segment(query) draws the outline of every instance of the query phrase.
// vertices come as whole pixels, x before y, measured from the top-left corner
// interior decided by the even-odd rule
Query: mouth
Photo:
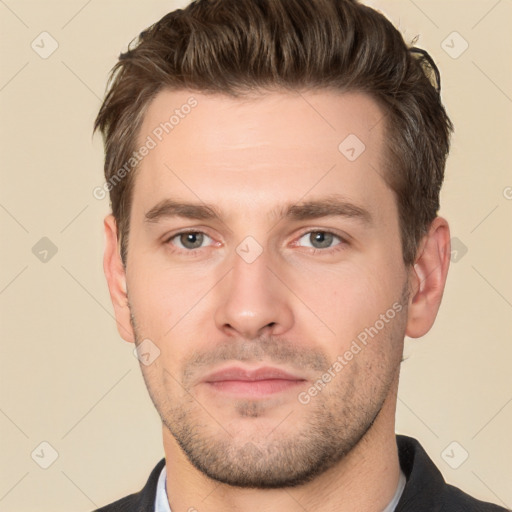
[[[295,389],[298,386],[302,384],[307,380],[299,376],[294,375],[279,368],[271,367],[262,367],[253,369],[231,366],[209,374],[202,382],[215,392],[228,394],[240,397],[249,397],[253,398],[262,397]]]

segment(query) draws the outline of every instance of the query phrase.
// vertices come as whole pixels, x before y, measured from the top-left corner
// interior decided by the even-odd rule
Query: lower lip
[[[210,382],[205,383],[216,391],[239,395],[252,396],[252,397],[269,395],[293,389],[304,382],[303,380],[270,379],[250,381],[236,380],[229,380]]]

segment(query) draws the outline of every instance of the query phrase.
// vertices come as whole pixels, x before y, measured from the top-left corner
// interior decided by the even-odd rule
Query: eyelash
[[[319,254],[325,255],[334,253],[339,251],[345,249],[349,242],[342,236],[332,231],[317,228],[315,229],[311,229],[301,233],[297,240],[298,241],[306,235],[313,233],[321,233],[331,235],[336,238],[341,242],[331,247],[324,249],[320,249],[312,247],[307,248],[309,253],[314,255]]]
[[[306,235],[313,233],[331,234],[341,242],[332,247],[324,249],[320,249],[312,247],[308,247],[309,253],[315,255],[320,253],[324,255],[334,253],[341,250],[344,250],[349,243],[346,238],[332,231],[316,228],[318,229],[311,229],[300,234],[297,239],[297,242]],[[169,244],[172,245],[172,240],[180,236],[188,233],[197,234],[202,234],[211,239],[213,239],[207,233],[197,230],[184,230],[175,233],[165,239],[165,244]],[[182,253],[189,255],[194,255],[207,247],[202,247],[195,249],[185,249],[175,248],[173,252]]]

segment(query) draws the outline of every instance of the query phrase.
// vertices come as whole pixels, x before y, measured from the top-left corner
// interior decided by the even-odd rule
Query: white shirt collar
[[[402,495],[406,483],[406,479],[405,475],[400,468],[400,473],[398,485],[395,493],[392,499],[385,509],[381,512],[394,512]]]
[[[160,474],[157,486],[155,504],[155,512],[172,512],[170,508],[169,502],[166,490],[166,467],[165,464]],[[403,492],[406,482],[406,478],[402,470],[400,472],[399,482],[395,494],[390,502],[382,512],[394,512]]]
[[[169,502],[166,490],[166,466],[164,465],[159,477],[157,485],[155,504],[155,512],[172,512],[170,508]]]

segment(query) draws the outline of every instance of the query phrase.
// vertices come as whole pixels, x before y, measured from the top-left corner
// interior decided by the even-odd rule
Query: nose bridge
[[[231,273],[231,293],[233,297],[237,297],[242,300],[249,306],[251,302],[265,301],[265,297],[272,293],[269,278],[270,272],[268,268],[271,258],[268,249],[264,250],[262,246],[256,247],[253,241],[244,241],[236,248],[236,254],[233,258],[233,269]]]
[[[272,334],[277,334],[289,329],[293,322],[293,316],[286,293],[286,289],[275,277],[268,267],[276,266],[270,251],[262,246],[252,237],[246,237],[237,247],[231,259],[232,267],[223,285],[215,314],[215,318],[218,328],[224,330],[237,331],[237,335],[252,338],[262,335],[264,329],[272,329]]]

